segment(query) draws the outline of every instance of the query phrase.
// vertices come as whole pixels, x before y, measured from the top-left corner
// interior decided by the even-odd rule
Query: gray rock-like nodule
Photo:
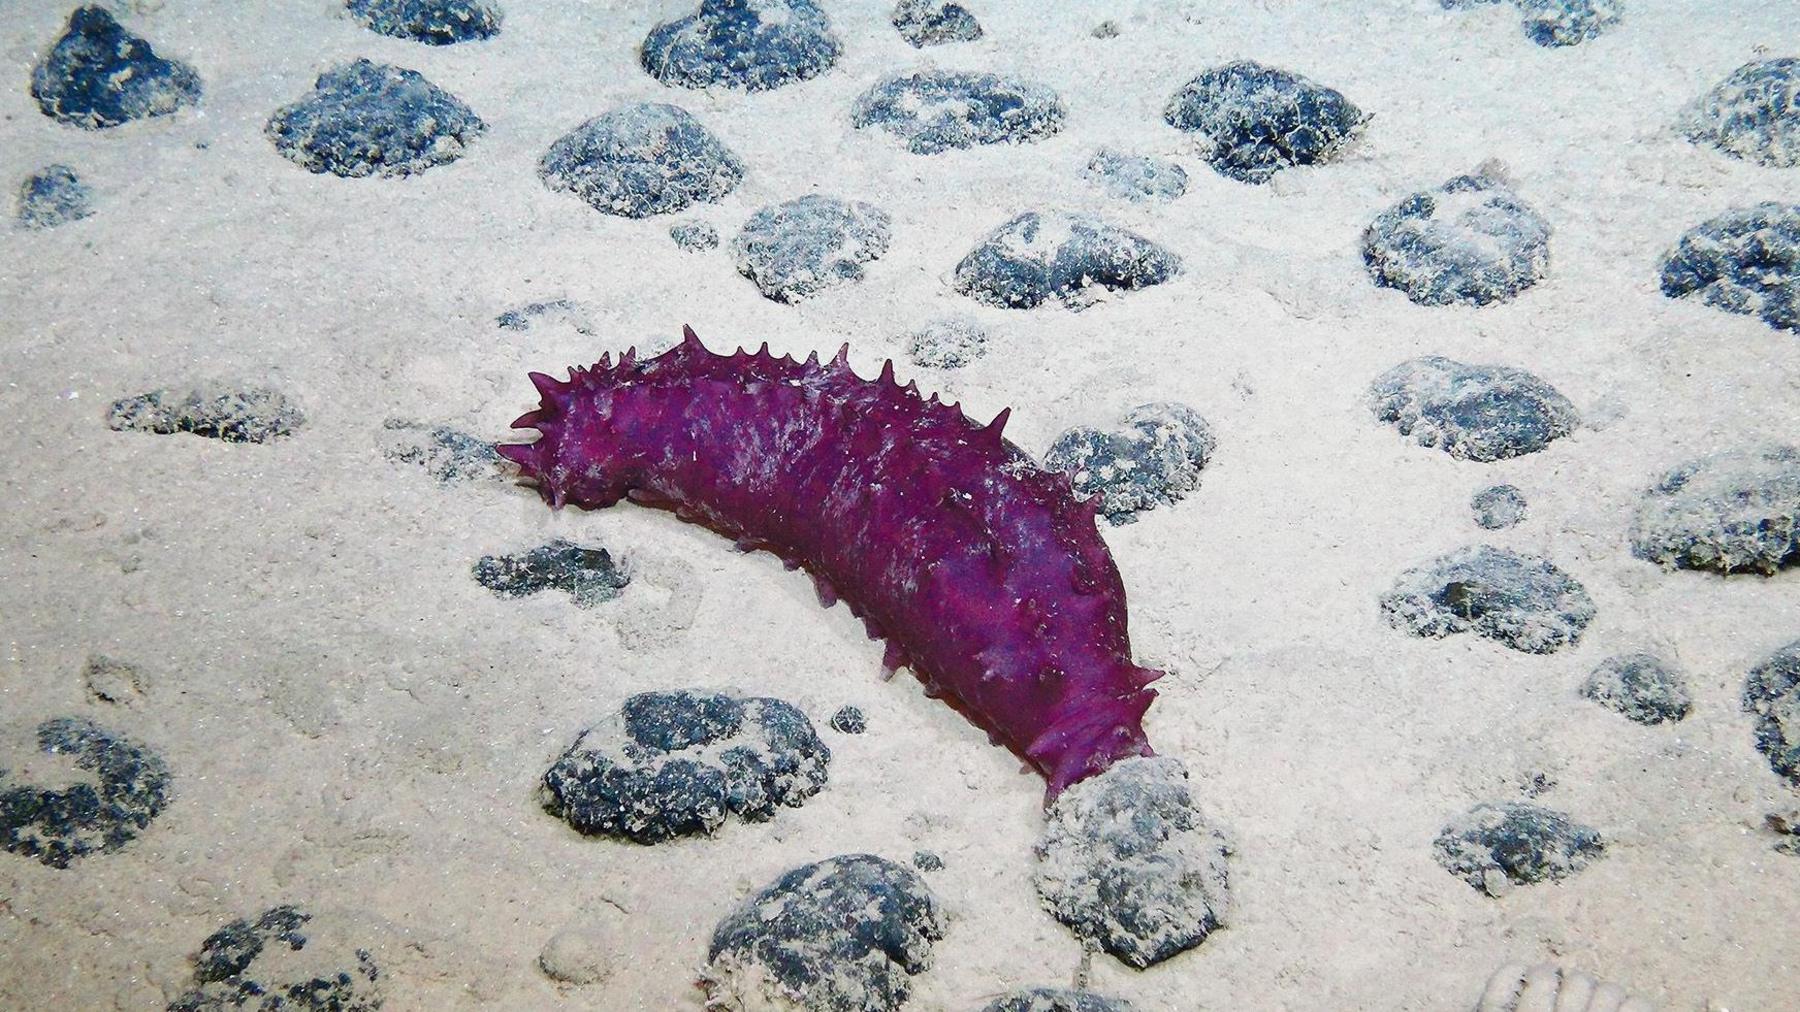
[[[944,918],[937,900],[917,872],[879,856],[853,853],[794,868],[746,899],[716,926],[709,949],[709,964],[702,977],[711,1008],[787,1008],[837,1012],[891,1012],[905,1004],[911,993],[910,978],[930,968],[933,943],[944,936]]]
[[[1167,103],[1163,116],[1170,125],[1198,136],[1201,157],[1222,175],[1247,183],[1264,183],[1285,167],[1327,162],[1368,118],[1339,92],[1300,75],[1244,59],[1207,70],[1184,85]]]
[[[778,302],[795,303],[841,285],[863,279],[865,264],[884,256],[891,240],[891,218],[874,204],[812,194],[761,209],[750,218],[730,246],[739,273],[752,280],[765,297]]]
[[[1552,441],[1572,432],[1580,420],[1574,408],[1555,388],[1525,370],[1495,365],[1470,365],[1436,355],[1403,362],[1374,380],[1369,394],[1376,419],[1390,423],[1421,446],[1439,448],[1452,457],[1486,463],[1540,451]]]
[[[597,332],[590,311],[581,304],[567,298],[558,298],[527,303],[505,310],[495,318],[496,326],[504,330],[521,332],[528,331],[543,321],[552,321],[563,324],[579,334],[593,337]]]
[[[270,908],[257,917],[234,920],[206,938],[192,959],[194,970],[191,989],[167,1005],[166,1012],[225,1012],[253,1007],[261,1012],[377,1012],[386,1001],[382,970],[353,922],[335,917],[320,918],[292,904]]]
[[[1497,897],[1513,886],[1563,879],[1579,871],[1605,851],[1601,834],[1552,809],[1521,802],[1497,804],[1479,804],[1450,822],[1434,840],[1434,855],[1440,865],[1475,888]]]
[[[1558,47],[1575,45],[1596,37],[1622,19],[1623,6],[1620,0],[1516,0],[1521,12],[1526,35],[1539,46]]]
[[[305,416],[287,397],[275,390],[258,387],[234,387],[208,383],[182,389],[166,388],[114,401],[107,411],[106,423],[113,431],[136,431],[163,434],[186,433],[233,443],[261,443],[293,434],[305,423]]]
[[[540,797],[544,807],[582,833],[628,839],[650,845],[679,836],[714,833],[731,814],[749,821],[769,820],[780,807],[798,807],[826,785],[831,754],[803,712],[785,701],[771,698],[741,698],[692,690],[639,693],[627,699],[617,714],[584,731],[544,775]]]
[[[126,31],[103,6],[82,6],[71,12],[65,32],[33,69],[30,90],[43,114],[63,123],[90,130],[114,127],[135,120],[168,115],[199,102],[202,89],[198,73],[184,62],[158,57],[150,43]]]
[[[503,16],[499,8],[486,0],[346,0],[346,9],[356,22],[379,34],[439,46],[488,39],[499,33]]]
[[[962,5],[951,0],[900,0],[891,14],[891,22],[906,41],[916,48],[920,48],[960,41],[972,41],[982,37],[983,29],[975,15]]]
[[[655,26],[640,47],[640,63],[647,72],[664,84],[693,88],[720,86],[753,92],[772,89],[819,75],[834,65],[843,49],[823,11],[811,0],[702,0],[696,13]]]
[[[40,230],[52,228],[93,215],[92,190],[81,181],[73,169],[66,165],[52,164],[26,177],[20,186],[16,207],[16,219],[24,228]]]
[[[1100,514],[1115,525],[1134,522],[1140,512],[1175,503],[1200,486],[1201,473],[1217,444],[1206,421],[1190,407],[1173,401],[1138,405],[1125,414],[1118,428],[1104,430],[1083,425],[1060,434],[1045,454],[1045,467],[1068,473],[1077,495],[1101,497]]]
[[[1691,695],[1680,673],[1654,654],[1634,653],[1609,657],[1592,672],[1581,687],[1582,695],[1622,715],[1636,723],[1647,726],[1684,719],[1692,709]]]
[[[1733,449],[1690,460],[1666,472],[1643,496],[1629,535],[1634,556],[1675,568],[1715,570],[1722,573],[1757,572],[1768,575],[1786,566],[1800,564],[1800,445],[1762,444]]]
[[[1800,641],[1795,641],[1777,650],[1750,671],[1741,698],[1745,711],[1755,716],[1755,745],[1765,756],[1774,771],[1800,788]]]
[[[714,203],[737,186],[744,174],[744,164],[684,108],[663,103],[637,103],[615,109],[589,120],[552,144],[539,163],[539,176],[550,190],[571,192],[601,212],[633,218],[680,211],[698,203]]]
[[[867,729],[866,717],[861,709],[853,705],[845,705],[835,712],[828,723],[832,729],[842,734],[857,735],[865,733]]]
[[[1055,296],[1070,308],[1079,309],[1096,300],[1097,290],[1135,290],[1166,282],[1181,271],[1180,257],[1149,239],[1086,215],[1033,211],[1016,216],[987,235],[954,269],[955,290],[983,303],[1004,308],[1032,308]]]
[[[1186,770],[1179,761],[1168,757],[1123,759],[1104,772],[1070,786],[1052,803],[1037,851],[1036,886],[1047,909],[1079,937],[1098,946],[1139,970],[1196,946],[1222,925],[1228,906],[1226,847],[1223,837],[1199,812],[1190,794]]]
[[[670,233],[671,238],[679,248],[687,252],[703,252],[715,249],[719,246],[720,238],[717,228],[710,223],[697,221],[686,221],[671,226]]]
[[[1548,267],[1549,223],[1501,182],[1486,174],[1457,176],[1437,188],[1413,194],[1377,216],[1366,229],[1362,241],[1363,256],[1371,278],[1379,286],[1399,289],[1414,303],[1427,306],[1461,304],[1482,306],[1510,300],[1541,279]]]
[[[1789,57],[1745,63],[1688,107],[1682,114],[1682,127],[1690,140],[1712,145],[1725,154],[1769,167],[1791,167],[1800,165],[1800,58]]]
[[[1662,293],[1673,299],[1697,294],[1706,304],[1732,313],[1758,316],[1772,328],[1800,332],[1800,205],[1769,202],[1729,210],[1687,231],[1661,262],[1660,275]]]
[[[319,74],[312,94],[273,113],[264,131],[281,155],[311,172],[349,178],[410,176],[459,159],[470,144],[486,130],[486,124],[466,104],[412,70],[359,59]]]
[[[472,575],[478,583],[502,597],[519,598],[554,589],[567,592],[577,606],[586,608],[617,598],[631,581],[629,568],[615,561],[605,548],[586,548],[562,539],[557,539],[529,551],[510,555],[484,556],[472,567]]]
[[[886,79],[863,93],[852,107],[852,125],[857,128],[877,127],[901,140],[914,154],[934,154],[949,150],[1004,143],[1017,144],[1052,136],[1061,129],[1066,111],[1060,98],[1048,87],[1028,81],[985,73],[928,70]]]
[[[1528,515],[1528,504],[1521,490],[1510,484],[1499,484],[1482,489],[1471,497],[1471,507],[1478,526],[1488,530],[1504,529],[1522,522]]]
[[[91,775],[49,787],[17,783],[9,772],[0,768],[0,849],[32,858],[58,870],[87,855],[116,851],[137,837],[168,805],[171,774],[157,752],[82,717],[63,717],[42,721],[33,729],[37,750],[46,755],[68,755],[77,768]]]
[[[1480,544],[1445,554],[1425,564],[1406,570],[1379,603],[1390,624],[1416,636],[1438,638],[1471,631],[1517,651],[1547,655],[1577,642],[1595,613],[1595,605],[1581,584],[1546,559]]]
[[[501,457],[490,442],[446,426],[436,426],[390,417],[384,421],[378,440],[382,455],[391,461],[418,466],[441,483],[502,478]]]
[[[908,345],[908,357],[916,364],[927,368],[955,369],[967,366],[986,354],[988,337],[986,330],[975,320],[967,317],[951,316],[932,321],[913,334]]]
[[[1188,175],[1180,165],[1163,158],[1128,155],[1109,148],[1102,148],[1090,159],[1083,172],[1084,178],[1100,187],[1110,196],[1134,202],[1158,201],[1163,202],[1175,200],[1185,194],[1188,184]]]

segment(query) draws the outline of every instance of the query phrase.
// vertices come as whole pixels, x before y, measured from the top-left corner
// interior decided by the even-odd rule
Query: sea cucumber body
[[[1097,502],[1077,500],[1065,475],[1042,470],[1001,435],[1005,412],[986,427],[894,380],[891,361],[875,382],[855,376],[843,351],[830,363],[746,353],[714,355],[689,330],[682,344],[659,357],[572,369],[567,382],[533,373],[542,404],[514,424],[541,432],[538,442],[500,447],[553,507],[603,508],[628,497],[732,537],[744,550],[765,549],[812,574],[826,606],[842,598],[874,635],[888,639],[885,668],[911,667],[932,694],[946,699],[1045,775],[1051,795],[1125,757],[1152,754],[1140,722],[1155,693],[1146,686],[1162,673],[1131,663],[1123,585],[1094,521]]]

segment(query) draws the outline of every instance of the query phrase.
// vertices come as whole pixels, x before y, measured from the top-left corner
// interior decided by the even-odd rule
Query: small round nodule
[[[1487,487],[1475,493],[1471,500],[1471,507],[1478,525],[1484,529],[1495,530],[1511,527],[1523,521],[1528,515],[1528,504],[1520,489],[1510,483]]]
[[[856,735],[864,733],[867,729],[866,719],[860,708],[852,705],[846,705],[838,710],[829,720],[829,725],[832,729],[844,734]]]

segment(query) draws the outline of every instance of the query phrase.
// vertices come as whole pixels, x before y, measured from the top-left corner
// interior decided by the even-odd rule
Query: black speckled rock
[[[1574,408],[1557,390],[1531,373],[1505,366],[1464,364],[1436,355],[1406,361],[1376,378],[1369,393],[1375,418],[1390,423],[1421,446],[1436,447],[1455,458],[1483,462],[1507,459],[1541,450],[1552,441],[1573,431],[1579,420]]]
[[[485,0],[346,0],[346,7],[351,17],[366,28],[384,35],[435,45],[445,45],[491,38],[500,32],[502,20],[500,8]]]
[[[1524,653],[1549,654],[1576,643],[1595,613],[1594,603],[1580,584],[1546,559],[1483,545],[1457,550],[1403,573],[1392,590],[1381,597],[1380,607],[1391,625],[1423,638],[1473,632]]]
[[[730,246],[739,273],[752,280],[765,297],[778,302],[796,303],[835,287],[863,279],[864,265],[885,255],[892,237],[890,216],[873,204],[811,194],[764,208],[752,215]]]
[[[496,326],[504,330],[524,332],[529,330],[540,321],[549,320],[563,323],[581,335],[592,336],[597,333],[589,313],[583,306],[569,299],[554,299],[528,303],[507,310],[498,315],[495,320]]]
[[[1800,447],[1782,444],[1765,444],[1734,449],[1688,461],[1667,472],[1643,497],[1630,534],[1633,554],[1645,560],[1679,568],[1771,574],[1784,567],[1800,564]]]
[[[921,871],[928,872],[941,871],[945,866],[942,858],[934,852],[925,850],[916,850],[913,855],[912,862],[915,868]]]
[[[983,1007],[979,1012],[1136,1012],[1135,1006],[1123,999],[1108,997],[1093,992],[1051,987],[1039,987],[1014,992],[995,999]]]
[[[271,908],[256,918],[235,920],[206,938],[193,960],[195,968],[191,990],[167,1006],[167,1012],[223,1012],[244,1009],[260,1012],[377,1012],[385,1002],[382,973],[372,952],[355,941],[355,927],[328,919],[322,923],[298,907],[285,905]]]
[[[114,401],[106,414],[106,423],[113,431],[135,431],[161,434],[188,433],[229,442],[261,443],[291,435],[305,423],[304,414],[281,393],[261,387],[231,388],[215,385],[202,385],[184,389],[163,389]]]
[[[16,216],[20,226],[31,229],[48,229],[93,215],[92,192],[78,177],[71,167],[54,163],[28,176],[21,185],[17,198]]]
[[[640,47],[640,61],[645,70],[664,84],[693,88],[717,86],[755,92],[818,76],[836,63],[842,48],[823,11],[811,0],[702,0],[698,12],[654,27]]]
[[[1173,402],[1142,404],[1128,411],[1117,428],[1104,430],[1084,425],[1060,434],[1045,454],[1045,466],[1068,474],[1078,495],[1101,497],[1100,513],[1114,524],[1133,523],[1141,512],[1176,502],[1199,487],[1202,471],[1217,443],[1204,419],[1189,406]]]
[[[703,252],[718,248],[720,238],[716,227],[706,222],[691,221],[678,223],[670,228],[670,236],[678,247],[687,252]]]
[[[1540,46],[1553,47],[1570,46],[1592,39],[1621,20],[1623,7],[1619,0],[1516,0],[1523,16],[1523,24],[1526,35]]]
[[[773,698],[739,698],[688,690],[640,693],[626,700],[619,714],[583,732],[544,775],[541,798],[546,810],[568,822],[576,831],[654,844],[674,837],[714,833],[730,815],[757,822],[771,818],[779,807],[797,807],[825,786],[831,755],[804,714],[791,704]]]
[[[1484,174],[1455,177],[1436,189],[1413,194],[1375,218],[1362,237],[1363,256],[1372,280],[1379,286],[1399,289],[1414,303],[1429,306],[1460,304],[1482,306],[1509,300],[1542,279],[1548,265],[1549,223],[1501,182]]]
[[[793,869],[747,899],[717,925],[709,949],[709,965],[702,977],[711,1008],[790,1008],[818,1012],[891,1012],[905,1004],[911,993],[911,978],[930,967],[932,943],[943,937],[944,920],[937,901],[919,874],[893,861],[865,853],[834,857]]]
[[[900,0],[892,12],[891,21],[900,34],[916,49],[959,41],[972,41],[982,37],[983,29],[975,15],[962,5],[951,0]]]
[[[1494,896],[1504,895],[1513,886],[1566,878],[1578,871],[1604,852],[1604,843],[1598,831],[1576,823],[1559,812],[1532,804],[1530,803],[1479,804],[1450,823],[1434,840],[1434,855],[1440,865],[1475,888]]]
[[[943,369],[957,369],[971,364],[986,354],[988,338],[986,331],[978,322],[970,318],[953,316],[934,320],[911,336],[908,347],[908,356],[912,362],[923,367]]]
[[[1580,688],[1584,696],[1640,724],[1647,726],[1684,719],[1691,710],[1691,696],[1681,674],[1658,657],[1644,652],[1609,657],[1595,669]]]
[[[1188,183],[1187,173],[1181,166],[1169,160],[1148,156],[1131,156],[1109,149],[1101,149],[1090,160],[1084,170],[1084,177],[1112,197],[1137,202],[1174,200],[1185,194]]]
[[[1728,155],[1770,167],[1800,167],[1800,58],[1787,57],[1746,63],[1690,106],[1683,115],[1683,125],[1688,137],[1697,143],[1708,143]]]
[[[1226,857],[1228,852],[1222,836],[1201,816],[1190,795],[1185,767],[1172,757],[1130,758],[1063,791],[1048,811],[1045,831],[1036,848],[1039,864],[1034,880],[1046,908],[1085,941],[1099,946],[1131,966],[1142,969],[1198,945],[1223,923],[1228,903]]]
[[[90,775],[48,788],[19,783],[15,774],[0,768],[0,849],[36,859],[52,868],[66,868],[79,857],[118,850],[144,831],[169,802],[170,772],[162,759],[152,750],[80,717],[67,717],[45,720],[35,727],[36,748],[45,755],[68,755],[74,766]]]
[[[1510,483],[1487,487],[1475,493],[1471,500],[1471,507],[1478,525],[1484,529],[1495,530],[1511,527],[1523,521],[1528,516],[1528,504],[1520,489]]]
[[[350,178],[408,176],[457,160],[487,126],[468,106],[412,70],[360,59],[321,73],[311,94],[276,111],[265,126],[265,133],[283,156],[311,172]]]
[[[576,605],[584,608],[615,599],[630,582],[630,570],[615,561],[607,550],[584,548],[562,539],[557,539],[521,554],[483,557],[473,566],[473,576],[478,583],[502,597],[519,598],[554,588],[568,593]]]
[[[934,154],[949,150],[1004,143],[1018,144],[1050,136],[1060,131],[1066,113],[1062,102],[1052,90],[1036,83],[984,73],[927,70],[883,80],[862,94],[852,107],[852,124],[857,128],[877,127],[900,139],[914,154]]]
[[[114,127],[130,121],[169,114],[199,101],[202,88],[197,72],[183,62],[158,57],[149,42],[124,30],[109,12],[100,6],[83,6],[71,13],[65,33],[33,69],[30,92],[44,114],[63,123],[89,130]]]
[[[742,162],[685,110],[669,104],[641,103],[619,108],[589,120],[554,143],[539,162],[539,176],[551,190],[571,192],[601,212],[635,218],[683,210],[697,203],[714,203],[737,186],[745,173]]]
[[[1367,118],[1360,110],[1337,91],[1290,72],[1251,61],[1238,61],[1207,70],[1190,81],[1167,102],[1163,117],[1172,126],[1197,135],[1200,154],[1220,174],[1246,183],[1264,183],[1284,167],[1327,162]]]
[[[1179,273],[1182,263],[1176,255],[1145,237],[1083,214],[1026,212],[995,229],[958,263],[953,276],[956,290],[983,303],[1004,308],[1032,308],[1055,296],[1070,308],[1080,309],[1098,299],[1100,290],[1135,290],[1163,283]]]
[[[865,715],[857,706],[847,705],[835,712],[829,721],[829,726],[840,733],[854,735],[865,733],[867,726]]]
[[[390,418],[385,421],[379,439],[381,452],[390,461],[421,467],[432,477],[443,483],[501,478],[503,472],[500,458],[490,442],[452,428]]]
[[[1686,232],[1661,262],[1661,288],[1666,297],[1681,298],[1696,294],[1707,304],[1732,313],[1757,316],[1773,328],[1800,332],[1800,204],[1769,203],[1732,209]]]
[[[1755,719],[1755,739],[1757,748],[1766,756],[1772,769],[1800,788],[1800,641],[1795,641],[1779,649],[1750,671],[1743,693],[1743,706]]]

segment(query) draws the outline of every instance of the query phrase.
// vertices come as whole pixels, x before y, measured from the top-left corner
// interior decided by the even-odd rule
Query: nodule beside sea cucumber
[[[683,343],[662,355],[639,361],[633,352],[571,371],[567,381],[533,373],[542,404],[512,424],[540,431],[537,442],[499,446],[552,507],[604,508],[623,499],[663,509],[735,539],[742,550],[765,549],[811,574],[826,607],[842,598],[874,637],[886,638],[885,671],[909,666],[925,685],[1044,774],[1050,795],[1127,757],[1152,755],[1140,722],[1161,672],[1131,663],[1124,586],[1094,521],[1099,500],[1078,500],[1065,474],[1043,470],[1001,434],[1008,410],[983,427],[953,406],[896,383],[891,360],[875,382],[857,377],[847,362],[847,346],[828,364],[759,352],[715,355],[687,328]]]

